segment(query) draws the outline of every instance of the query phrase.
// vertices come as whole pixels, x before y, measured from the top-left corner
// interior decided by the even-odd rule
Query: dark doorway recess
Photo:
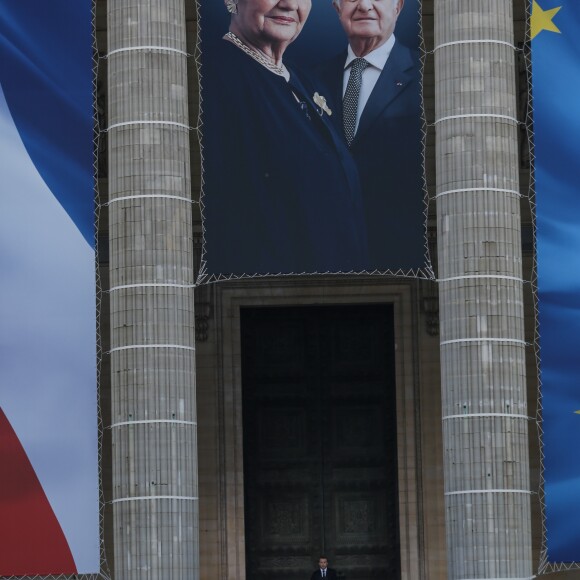
[[[397,499],[397,466],[393,310],[391,305],[343,305],[332,306],[241,309],[246,569],[247,580],[308,580],[320,554],[326,555],[343,580],[398,580],[400,576]]]

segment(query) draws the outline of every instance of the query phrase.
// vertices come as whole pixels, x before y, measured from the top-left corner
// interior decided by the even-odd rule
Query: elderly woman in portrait
[[[283,60],[284,51],[298,36],[309,14],[312,0],[226,0],[226,6],[231,15],[230,29],[214,48],[204,45],[201,75],[202,97],[203,197],[205,274],[216,276],[314,272],[361,271],[367,269],[367,248],[358,177],[355,166],[340,136],[335,133],[329,118],[332,113],[322,94],[307,86]]]

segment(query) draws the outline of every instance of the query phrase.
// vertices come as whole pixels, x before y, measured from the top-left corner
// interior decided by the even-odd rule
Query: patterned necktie
[[[364,70],[369,64],[364,58],[357,58],[352,61],[350,74],[343,100],[343,121],[344,133],[349,146],[354,138],[359,97],[362,83],[362,74]]]

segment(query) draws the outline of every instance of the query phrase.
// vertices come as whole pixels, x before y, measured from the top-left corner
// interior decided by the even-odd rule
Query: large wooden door
[[[387,305],[322,307],[258,308],[242,310],[242,364],[246,562],[248,579],[308,580],[320,554],[325,554],[344,580],[400,579],[398,530],[393,318],[392,306]]]

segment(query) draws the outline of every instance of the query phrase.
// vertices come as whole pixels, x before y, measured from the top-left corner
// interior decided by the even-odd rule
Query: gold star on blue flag
[[[561,6],[556,7],[551,9],[543,10],[536,0],[533,0],[531,18],[530,29],[531,39],[533,39],[543,30],[559,33],[561,32],[553,21],[554,16],[558,13],[561,8]]]

